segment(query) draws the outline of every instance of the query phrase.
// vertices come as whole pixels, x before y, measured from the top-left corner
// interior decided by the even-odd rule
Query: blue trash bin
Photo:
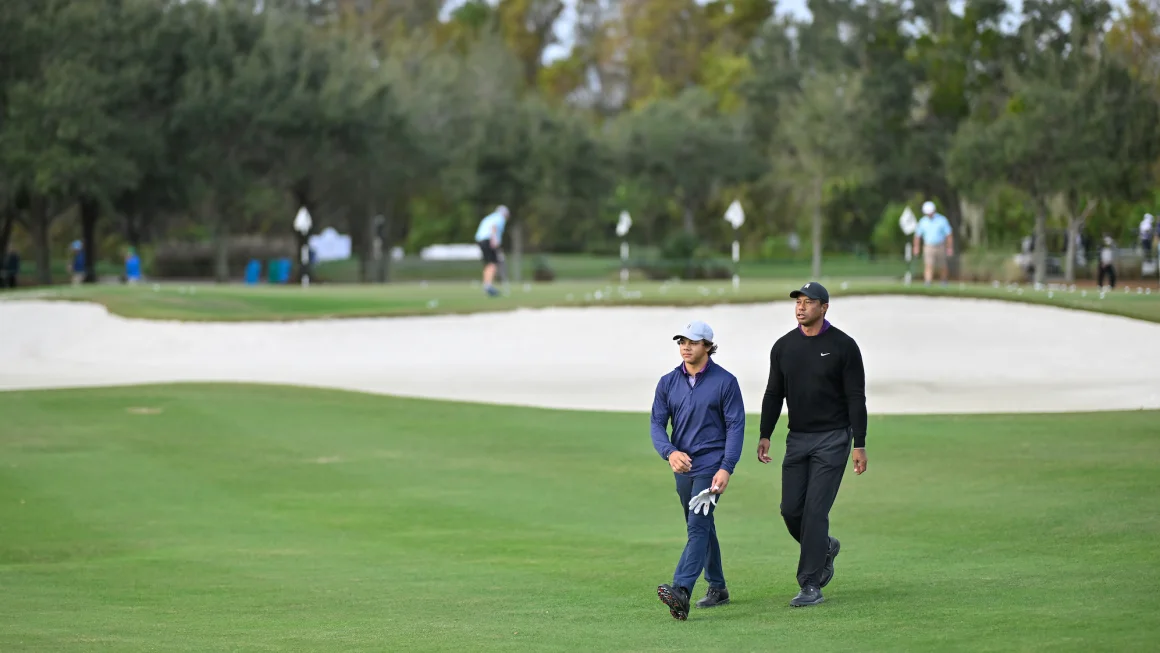
[[[273,284],[284,284],[288,282],[291,270],[291,261],[287,258],[272,259],[269,264],[269,282]]]
[[[261,279],[261,262],[256,259],[251,259],[247,264],[245,271],[245,284],[254,285],[258,283]]]

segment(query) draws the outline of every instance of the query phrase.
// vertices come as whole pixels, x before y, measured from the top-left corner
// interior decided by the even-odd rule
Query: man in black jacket
[[[849,455],[853,458],[855,474],[861,475],[866,469],[865,439],[867,426],[864,367],[859,347],[850,336],[830,324],[825,317],[829,302],[828,292],[821,284],[810,282],[789,294],[795,301],[798,326],[775,341],[770,354],[770,371],[762,406],[757,454],[759,462],[769,464],[770,438],[786,400],[789,416],[789,428],[782,468],[782,496],[780,509],[788,531],[801,544],[797,574],[800,591],[789,603],[794,607],[817,605],[824,600],[820,589],[831,581],[841,542],[829,535],[829,512],[836,498]]]

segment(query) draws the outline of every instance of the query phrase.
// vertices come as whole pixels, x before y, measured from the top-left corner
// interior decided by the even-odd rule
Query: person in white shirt
[[[1114,289],[1116,279],[1114,262],[1115,258],[1114,243],[1110,237],[1105,234],[1103,244],[1099,253],[1099,263],[1098,284],[1101,289],[1105,288],[1104,283],[1105,276],[1109,281],[1109,287]]]
[[[475,235],[475,239],[481,250],[484,265],[483,272],[483,282],[484,288],[488,295],[495,296],[499,294],[493,283],[499,259],[499,251],[506,222],[510,214],[506,206],[501,205],[490,214],[484,217],[479,224]]]
[[[943,286],[947,284],[949,275],[947,257],[953,255],[953,238],[952,229],[946,217],[936,211],[934,202],[927,201],[923,205],[924,216],[918,221],[914,237],[914,250],[919,252],[919,246],[921,241],[924,264],[924,277],[925,285],[930,286],[933,275],[933,271],[936,266],[940,268]]]

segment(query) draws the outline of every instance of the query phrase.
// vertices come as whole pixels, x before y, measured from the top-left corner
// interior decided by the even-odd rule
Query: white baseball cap
[[[936,208],[934,203],[930,201],[925,201],[922,208],[924,214],[930,215],[935,212]]]

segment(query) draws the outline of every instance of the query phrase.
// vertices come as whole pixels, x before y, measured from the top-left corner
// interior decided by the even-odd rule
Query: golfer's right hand
[[[675,451],[669,455],[668,461],[672,470],[676,473],[687,473],[691,468],[691,460],[687,454],[679,451]]]
[[[760,463],[766,464],[772,461],[772,458],[767,455],[770,447],[770,439],[760,439],[757,449],[757,457]]]

